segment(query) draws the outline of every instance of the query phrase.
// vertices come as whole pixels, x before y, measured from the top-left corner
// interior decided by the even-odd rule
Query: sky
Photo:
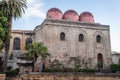
[[[27,0],[27,5],[28,7],[22,17],[17,20],[14,20],[13,18],[13,25],[12,29],[15,30],[33,30],[36,26],[41,24],[46,17],[46,12],[51,8],[55,7],[60,9],[63,13],[68,10],[71,9],[75,10],[78,14],[79,14],[85,11],[88,11],[92,13],[94,17],[95,21],[95,23],[105,24],[106,25],[110,25],[111,44],[111,48],[113,52],[114,51],[120,52],[120,21],[120,0]]]

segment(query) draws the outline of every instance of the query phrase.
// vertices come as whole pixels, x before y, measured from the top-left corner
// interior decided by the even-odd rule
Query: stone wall
[[[76,73],[78,74],[74,73],[51,73],[53,74],[45,73],[47,74],[43,73],[41,74],[25,74],[20,77],[22,78],[15,78],[17,79],[13,78],[12,80],[120,80],[120,75],[116,74],[118,75],[114,74],[84,74]]]
[[[6,76],[5,74],[0,74],[0,80],[5,80]]]
[[[42,25],[36,27],[34,31],[35,33],[35,42],[43,42],[48,49],[50,54],[51,54],[51,61],[58,60],[66,67],[71,67],[71,64],[73,63],[69,62],[69,61],[71,57],[80,57],[80,59],[84,59],[84,63],[87,63],[87,67],[92,68],[97,67],[98,62],[98,58],[97,58],[99,53],[101,53],[103,57],[103,66],[104,68],[109,67],[109,64],[111,64],[111,56],[110,39],[109,26],[107,25],[95,24],[97,23],[91,24],[87,23],[75,22],[66,21],[58,20],[52,20],[46,19],[42,24]],[[65,40],[63,41],[60,40],[60,34],[63,32],[65,35]],[[80,42],[78,38],[81,33],[84,37],[84,38],[83,42]],[[96,38],[99,34],[101,37],[101,43],[97,43],[96,40]],[[73,65],[72,67],[74,67]],[[82,67],[84,67],[83,65]]]

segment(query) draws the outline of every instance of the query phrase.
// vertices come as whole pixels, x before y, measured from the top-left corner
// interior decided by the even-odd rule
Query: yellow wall
[[[9,53],[13,53],[13,48],[14,38],[18,37],[18,39],[19,37],[21,42],[20,43],[20,50],[18,51],[25,51],[26,41],[27,38],[32,38],[33,42],[34,41],[33,36],[33,31],[31,30],[12,30],[10,42],[10,48]],[[29,35],[29,33],[30,33],[30,34]]]

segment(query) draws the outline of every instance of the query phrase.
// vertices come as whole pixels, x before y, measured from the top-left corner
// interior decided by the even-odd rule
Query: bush
[[[120,64],[111,64],[110,67],[110,71],[114,73],[118,71],[120,71]]]
[[[12,66],[8,66],[7,69],[7,70],[11,70],[12,68]]]
[[[48,69],[44,69],[43,72],[78,72],[91,73],[98,72],[98,70],[94,69],[79,69],[67,68],[46,68]]]
[[[18,75],[20,70],[19,68],[15,68],[17,69],[13,69],[6,71],[6,76],[9,77],[14,77]]]
[[[61,68],[46,68],[48,69],[44,69],[43,72],[63,72],[63,69]]]
[[[75,71],[78,71],[81,67],[81,65],[79,64],[75,64]]]

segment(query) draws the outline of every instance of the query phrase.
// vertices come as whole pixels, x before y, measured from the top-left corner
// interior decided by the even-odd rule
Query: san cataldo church
[[[98,23],[95,22],[94,17],[95,17],[92,13],[85,11],[86,12],[81,12],[80,15],[75,11],[73,10],[67,10],[67,11],[63,13],[60,9],[56,8],[52,8],[48,10],[46,14],[46,18],[42,23],[37,25],[34,30],[12,30],[12,34],[11,35],[12,37],[10,43],[10,54],[14,53],[23,54],[26,52],[25,47],[28,44],[34,42],[43,42],[44,44],[48,49],[50,54],[51,54],[50,61],[58,60],[66,67],[74,67],[72,66],[76,63],[81,63],[82,67],[86,67],[93,68],[97,67],[102,68],[107,68],[112,62],[111,51],[110,32],[110,27],[111,26]]]

